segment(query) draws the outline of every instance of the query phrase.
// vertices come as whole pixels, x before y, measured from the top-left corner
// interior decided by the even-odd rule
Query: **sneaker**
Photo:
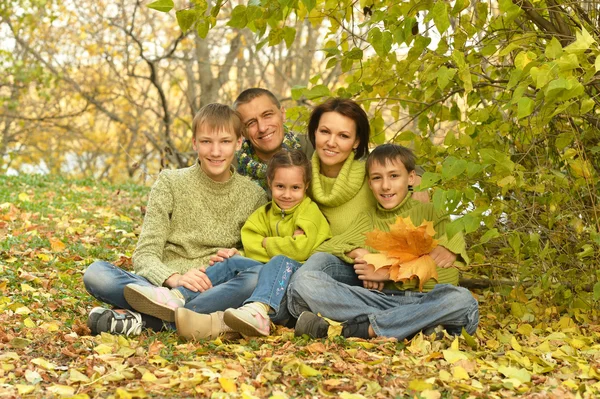
[[[145,286],[134,284],[127,284],[124,290],[124,295],[129,305],[140,313],[150,315],[165,321],[171,322],[175,321],[175,309],[185,305],[185,301],[182,294],[177,289],[169,289],[165,287]]]
[[[235,332],[223,322],[223,311],[214,312],[210,314],[201,314],[185,308],[181,307],[175,310],[175,322],[178,335],[187,340],[197,340],[208,339],[213,340],[219,337],[226,339],[232,339],[239,338],[239,334]]]
[[[120,334],[128,336],[133,335],[135,336],[140,335],[141,331],[145,324],[142,320],[141,314],[128,310],[114,310],[101,307],[95,307],[90,311],[87,322],[87,326],[91,329],[92,335],[96,335],[105,332],[113,334]]]
[[[230,308],[226,310],[224,314],[224,320],[227,325],[235,331],[247,336],[270,336],[270,319],[262,304],[249,303],[237,309]]]
[[[295,336],[299,337],[305,334],[312,338],[324,338],[328,336],[329,323],[321,317],[315,314],[308,311],[303,311],[300,315],[296,323],[295,330]]]

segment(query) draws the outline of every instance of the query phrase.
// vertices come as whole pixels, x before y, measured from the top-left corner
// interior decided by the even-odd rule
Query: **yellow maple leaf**
[[[428,254],[437,246],[438,242],[434,238],[435,232],[432,222],[425,221],[416,228],[410,218],[399,217],[394,224],[390,226],[390,232],[375,230],[366,234],[365,244],[380,252],[375,254],[368,254],[363,257],[369,264],[374,266],[375,270],[384,267],[390,267],[390,278],[394,281],[406,281],[416,277],[419,281],[419,287],[421,291],[425,282],[431,278],[438,279],[436,264]]]
[[[428,255],[424,255],[414,260],[400,265],[390,267],[390,279],[394,281],[407,281],[415,277],[419,279],[419,290],[422,291],[424,283],[431,278],[438,280],[437,267],[434,260]]]

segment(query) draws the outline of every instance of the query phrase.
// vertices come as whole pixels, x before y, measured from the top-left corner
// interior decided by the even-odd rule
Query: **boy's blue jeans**
[[[446,284],[437,284],[432,291],[425,293],[409,291],[388,290],[381,292],[347,284],[332,276],[332,270],[346,270],[348,276],[351,269],[354,273],[353,266],[329,254],[319,253],[312,256],[320,260],[323,271],[315,267],[308,269],[299,269],[288,289],[288,308],[292,316],[297,318],[303,311],[307,310],[337,321],[369,322],[377,336],[395,337],[400,340],[411,336],[427,328],[442,325],[450,334],[459,335],[463,327],[470,334],[475,333],[479,319],[478,303],[467,289]]]
[[[181,287],[176,288],[183,294],[186,301],[185,307],[196,312],[208,314],[217,311],[221,311],[231,307],[236,308],[242,305],[245,300],[252,294],[257,283],[262,263],[238,256],[236,256],[223,262],[207,268],[206,273],[214,286],[210,289],[201,293]],[[155,286],[146,279],[134,273],[129,272],[104,261],[96,261],[87,268],[83,278],[86,289],[90,295],[103,302],[118,308],[133,310],[124,297],[124,289],[126,285],[131,283],[148,286]],[[218,264],[227,267],[216,267]]]

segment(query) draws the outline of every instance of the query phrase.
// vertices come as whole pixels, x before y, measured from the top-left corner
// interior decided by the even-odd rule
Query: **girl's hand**
[[[293,237],[300,235],[305,235],[305,232],[300,228],[299,228],[295,230],[293,234]]]
[[[182,275],[177,273],[172,275],[165,281],[164,285],[170,288],[174,288],[180,286],[182,286],[195,292],[203,292],[211,288],[212,288],[212,284],[205,272],[205,268],[201,268],[197,269],[192,269]]]
[[[453,253],[444,247],[437,245],[429,254],[439,268],[447,268],[452,267],[457,258],[457,255]]]
[[[227,249],[221,249],[217,251],[216,255],[211,255],[209,259],[209,265],[212,266],[216,263],[224,261],[224,260],[240,254],[238,250],[235,248],[231,248]]]
[[[267,238],[268,237],[263,238],[262,243],[262,247],[265,248],[266,248],[266,244]]]

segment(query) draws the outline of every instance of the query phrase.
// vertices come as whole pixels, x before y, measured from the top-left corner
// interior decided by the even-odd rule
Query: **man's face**
[[[197,152],[201,167],[208,177],[217,182],[223,182],[228,180],[230,176],[230,167],[236,151],[241,147],[242,137],[238,139],[233,131],[219,130],[211,130],[201,126],[196,133],[193,139],[193,149]]]
[[[246,137],[250,142],[259,158],[264,161],[268,161],[281,147],[284,137],[284,133],[283,124],[285,120],[285,112],[283,107],[279,108],[274,104],[268,96],[262,95],[245,104],[239,105],[237,109],[241,117],[246,129]]]

